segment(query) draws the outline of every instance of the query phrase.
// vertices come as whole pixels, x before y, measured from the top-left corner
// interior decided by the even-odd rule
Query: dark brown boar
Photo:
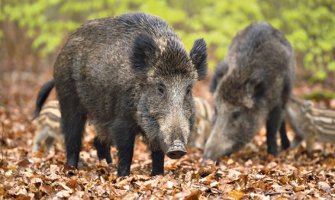
[[[203,39],[196,40],[193,47],[188,55],[180,39],[172,29],[160,18],[140,13],[122,15],[118,17],[93,20],[83,25],[74,33],[70,37],[58,56],[54,68],[54,79],[62,116],[61,123],[65,138],[68,165],[77,167],[82,140],[82,132],[88,115],[90,122],[95,125],[97,132],[95,145],[102,156],[110,155],[109,149],[111,144],[115,145],[118,151],[118,176],[129,175],[133,152],[135,134],[142,132],[145,137],[152,152],[152,175],[164,174],[164,154],[173,159],[181,158],[186,152],[186,146],[194,120],[194,104],[192,94],[192,88],[195,81],[203,79],[207,71],[206,58],[207,60],[206,45]]]
[[[295,69],[294,57],[291,46],[282,33],[275,29],[270,24],[263,22],[258,23],[254,23],[238,33],[233,40],[228,52],[227,56],[217,69],[211,85],[211,89],[214,93],[216,114],[215,115],[213,128],[210,137],[207,141],[204,154],[205,158],[216,159],[223,155],[228,155],[240,149],[254,137],[255,133],[259,131],[262,124],[266,123],[268,153],[275,155],[278,153],[276,141],[276,137],[277,131],[281,128],[282,143],[287,149],[289,146],[289,141],[284,130],[283,116],[286,104],[290,96],[294,79]]]

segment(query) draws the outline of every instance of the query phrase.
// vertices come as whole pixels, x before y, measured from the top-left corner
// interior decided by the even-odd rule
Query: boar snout
[[[232,148],[222,148],[216,149],[206,148],[204,154],[203,159],[206,160],[214,160],[214,161],[218,160],[223,156],[228,156],[232,154],[233,152]]]
[[[186,154],[187,151],[186,150],[185,144],[179,140],[175,140],[172,145],[173,146],[170,146],[166,154],[167,154],[168,157],[172,159],[178,159],[182,157],[182,156]]]

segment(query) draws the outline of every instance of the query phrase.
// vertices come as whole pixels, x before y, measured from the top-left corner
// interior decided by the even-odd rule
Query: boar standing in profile
[[[294,147],[298,146],[303,140],[306,142],[306,149],[309,154],[312,152],[314,143],[319,142],[330,142],[335,143],[335,110],[317,108],[312,101],[306,100],[302,100],[295,97],[292,97],[289,102],[287,108],[286,116],[288,122],[292,129],[295,133],[295,137],[291,146]]]
[[[192,94],[192,88],[195,81],[203,79],[206,75],[207,69],[207,61],[206,45],[203,39],[197,39],[188,55],[180,39],[172,29],[158,17],[140,13],[125,14],[118,17],[93,20],[83,25],[74,33],[70,37],[58,56],[54,66],[54,81],[49,82],[51,86],[55,85],[62,115],[61,124],[64,135],[67,155],[67,164],[71,166],[77,166],[82,142],[83,129],[88,116],[97,131],[97,139],[94,144],[99,146],[100,152],[105,149],[105,156],[111,155],[108,149],[112,143],[117,146],[119,160],[118,167],[118,176],[129,176],[136,133],[143,133],[152,152],[152,175],[164,174],[164,155],[177,160],[186,153],[186,147],[194,121],[194,104]],[[53,87],[47,87],[42,93],[47,94]]]
[[[211,85],[211,89],[214,93],[216,113],[212,131],[210,137],[206,143],[204,155],[205,158],[217,159],[221,156],[230,154],[238,150],[251,140],[260,129],[265,121],[267,134],[267,149],[270,154],[275,155],[278,153],[276,140],[276,135],[279,129],[285,130],[285,125],[283,121],[283,116],[286,104],[290,96],[295,74],[295,65],[294,58],[291,46],[282,33],[275,29],[270,24],[263,22],[252,24],[237,34],[230,47],[226,58],[219,66],[216,71]],[[285,148],[289,148],[289,142],[285,131],[281,131],[282,144]]]

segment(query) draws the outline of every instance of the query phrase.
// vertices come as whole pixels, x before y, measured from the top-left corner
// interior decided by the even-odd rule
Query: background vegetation
[[[268,21],[285,33],[295,50],[298,66],[298,77],[293,93],[298,97],[312,99],[316,106],[335,110],[335,58],[335,4],[333,0],[163,0],[0,0],[0,174],[0,199],[38,199],[47,198],[98,199],[96,198],[125,199],[257,199],[335,199],[335,143],[326,144],[316,143],[315,148],[311,155],[307,155],[303,145],[283,152],[276,158],[266,154],[266,132],[264,128],[258,133],[250,144],[240,151],[215,163],[211,162],[202,163],[203,152],[197,149],[189,149],[187,155],[177,160],[165,159],[165,176],[149,176],[151,168],[151,156],[146,145],[139,140],[135,146],[131,177],[116,178],[117,151],[113,146],[112,151],[114,165],[109,166],[104,162],[99,162],[95,151],[92,147],[95,132],[90,125],[83,141],[79,170],[72,170],[65,167],[65,149],[56,147],[55,151],[44,151],[32,154],[31,149],[36,127],[31,118],[35,105],[38,92],[43,83],[50,79],[55,58],[69,34],[88,19],[117,15],[132,11],[141,11],[157,15],[164,19],[176,29],[189,50],[195,38],[203,37],[209,45],[210,65],[212,69],[225,55],[231,40],[237,32],[252,22],[263,20]],[[195,95],[211,101],[212,97],[208,90],[209,79],[196,83],[193,91]],[[56,99],[56,93],[54,89],[48,100]],[[291,141],[294,135],[293,131],[288,128],[288,134]]]
[[[126,12],[137,11],[145,12],[160,16],[175,28],[189,49],[196,38],[203,37],[209,45],[210,49],[210,68],[214,68],[216,63],[223,58],[233,37],[239,31],[252,22],[264,20],[270,22],[275,27],[284,32],[295,49],[298,65],[306,69],[309,80],[319,81],[331,78],[335,70],[335,4],[333,0],[306,0],[302,1],[290,0],[269,0],[265,1],[257,0],[242,0],[238,1],[228,0],[223,1],[211,0],[149,0],[143,1],[137,0],[24,0],[1,0],[0,24],[2,28],[0,35],[0,54],[1,64],[5,66],[16,67],[27,70],[33,70],[42,65],[46,67],[52,66],[55,56],[70,32],[74,30],[84,22],[90,19],[119,15]]]

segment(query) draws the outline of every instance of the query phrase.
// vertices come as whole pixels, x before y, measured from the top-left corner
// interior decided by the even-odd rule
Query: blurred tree
[[[270,0],[268,1],[259,1],[259,2],[264,18],[271,22],[276,27],[283,31],[295,49],[296,54],[300,54],[303,60],[304,67],[313,73],[312,79],[316,80],[324,80],[329,72],[335,72],[335,2],[332,0],[307,0],[303,1],[287,0],[283,0],[279,1],[275,0]]]
[[[304,1],[284,0],[280,1],[274,0],[263,1],[259,0],[244,0],[238,1],[228,0],[224,1],[210,0],[149,0],[145,1],[137,0],[59,0],[5,0],[0,6],[0,25],[11,23],[26,31],[26,36],[32,40],[31,48],[41,56],[44,57],[55,52],[62,44],[68,33],[74,30],[86,20],[118,15],[126,12],[141,11],[159,16],[173,26],[182,38],[187,48],[191,48],[196,38],[203,37],[209,45],[210,68],[214,67],[217,62],[223,58],[234,35],[250,23],[255,21],[266,20],[284,32],[294,48],[304,67],[312,72],[314,80],[324,80],[329,72],[335,71],[335,18],[334,14],[335,6],[333,0],[308,0]],[[6,38],[6,32],[1,32],[0,37],[0,42]]]

